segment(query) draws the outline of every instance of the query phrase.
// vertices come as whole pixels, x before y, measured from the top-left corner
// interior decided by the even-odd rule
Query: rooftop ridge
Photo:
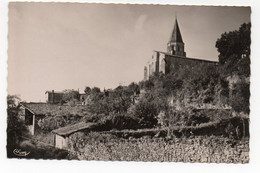
[[[157,52],[162,53],[166,55],[178,58],[191,59],[192,60],[203,61],[215,63],[218,63],[218,61],[208,60],[204,59],[200,59],[188,57],[181,56],[177,55],[173,55],[169,53],[161,51],[154,50],[154,52]]]
[[[63,136],[67,136],[73,133],[75,133],[82,130],[89,129],[94,127],[95,123],[85,122],[80,122],[75,124],[74,124],[59,128],[52,131],[52,133],[57,134]]]

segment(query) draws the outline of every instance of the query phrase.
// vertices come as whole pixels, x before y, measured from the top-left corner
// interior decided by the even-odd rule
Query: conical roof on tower
[[[169,40],[169,44],[171,42],[176,42],[183,43],[182,37],[181,34],[178,23],[177,18],[176,16],[175,18],[175,24]]]

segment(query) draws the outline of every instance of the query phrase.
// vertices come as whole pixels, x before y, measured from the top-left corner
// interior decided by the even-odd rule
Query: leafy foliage
[[[8,108],[14,108],[18,106],[21,100],[19,96],[15,95],[8,95],[7,98],[7,104]]]
[[[249,69],[250,61],[250,48],[251,40],[250,36],[251,32],[251,23],[245,24],[244,22],[238,30],[227,33],[222,34],[221,36],[222,37],[217,40],[216,45],[217,48],[219,53],[219,62],[225,66],[225,71],[229,73],[239,72],[240,74],[248,76],[250,75],[250,67]]]
[[[42,130],[51,132],[52,130],[60,128],[66,126],[70,124],[74,124],[82,120],[82,117],[77,115],[67,114],[68,115],[51,116],[47,116],[42,119],[41,118],[38,122],[38,124],[41,129]]]
[[[91,89],[91,93],[96,94],[101,92],[100,88],[96,87],[94,87]]]
[[[102,131],[108,131],[114,129],[118,130],[129,129],[137,129],[141,127],[139,124],[139,120],[140,121],[137,117],[132,116],[128,114],[124,115],[120,114],[111,114],[111,115],[103,117],[103,118],[99,120],[97,124],[97,129],[95,130]]]
[[[157,123],[157,121],[156,116],[157,116],[159,112],[161,107],[163,107],[163,103],[161,102],[160,102],[159,98],[157,99],[155,99],[153,95],[149,93],[146,93],[144,97],[129,110],[129,113],[136,117],[140,119],[140,123],[142,127],[154,127]]]
[[[133,82],[127,86],[127,90],[132,94],[136,94],[136,95],[140,94],[140,89],[139,85]]]
[[[249,103],[250,91],[249,84],[244,82],[240,82],[235,85],[233,90],[232,91],[232,95],[230,101],[230,103],[233,109],[238,112],[243,112],[249,114]]]
[[[69,101],[75,100],[79,100],[79,92],[74,90],[65,90],[63,96],[62,100],[66,102]]]
[[[219,60],[222,65],[221,69],[224,75],[231,76],[231,80],[233,76],[238,76],[238,79],[236,80],[234,86],[232,83],[231,88],[229,102],[233,109],[237,112],[242,112],[249,113],[249,100],[250,94],[249,87],[250,89],[249,82],[244,79],[249,78],[250,72],[250,48],[251,40],[250,36],[251,32],[251,23],[246,24],[242,24],[238,30],[227,33],[222,34],[220,39],[217,40],[216,45],[220,54],[219,55]]]
[[[100,114],[104,113],[104,114],[108,115],[111,113],[126,113],[128,109],[133,103],[133,94],[139,90],[136,87],[131,84],[129,87],[118,86],[116,89],[112,90],[107,90],[103,92],[93,92],[91,95],[91,103],[88,105],[91,112],[96,114]],[[92,91],[94,90],[93,88]]]
[[[91,88],[89,87],[85,87],[84,93],[85,91],[86,94],[90,94],[91,92]]]
[[[18,146],[19,146],[20,141],[22,140],[22,136],[28,135],[28,131],[18,113],[19,113],[20,109],[18,105],[16,103],[17,99],[19,102],[20,98],[18,96],[12,95],[8,95],[7,100],[8,105],[7,112],[7,153],[8,157],[10,157],[13,150],[14,149]]]

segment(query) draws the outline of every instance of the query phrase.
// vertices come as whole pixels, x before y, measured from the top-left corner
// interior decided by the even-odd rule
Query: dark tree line
[[[237,73],[240,75],[244,75],[248,77],[250,74],[250,52],[251,36],[250,38],[251,32],[251,23],[243,23],[238,30],[233,31],[226,33],[226,32],[221,35],[221,38],[218,39],[216,43],[216,47],[219,53],[219,63],[223,66],[223,70],[227,73]]]
[[[7,156],[9,157],[13,157],[13,150],[17,148],[20,144],[21,141],[23,140],[22,137],[28,134],[28,131],[24,124],[24,123],[19,115],[20,108],[19,105],[20,99],[18,96],[14,95],[8,95],[7,98],[7,141]]]

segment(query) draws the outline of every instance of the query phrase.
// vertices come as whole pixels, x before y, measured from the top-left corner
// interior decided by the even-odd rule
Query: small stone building
[[[59,101],[62,101],[64,94],[63,92],[54,92],[54,90],[50,91],[46,91],[45,94],[47,94],[46,102],[52,104],[56,104],[61,102]]]
[[[54,146],[57,148],[62,149],[66,149],[68,148],[69,136],[74,133],[81,131],[87,131],[93,127],[94,125],[94,123],[89,123],[82,122],[75,124],[60,128],[52,131],[53,134],[54,132]]]

